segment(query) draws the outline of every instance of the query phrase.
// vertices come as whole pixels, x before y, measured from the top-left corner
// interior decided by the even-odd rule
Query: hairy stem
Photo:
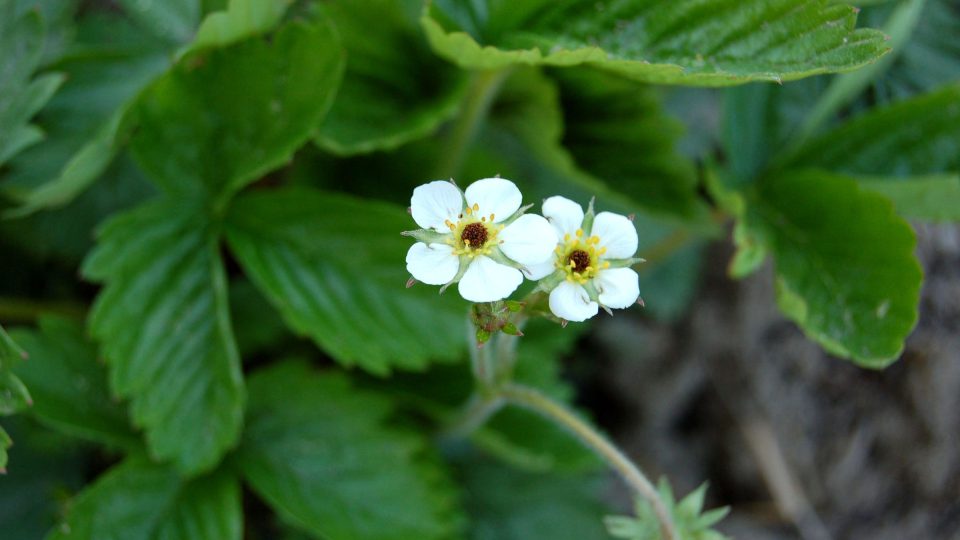
[[[499,388],[498,395],[508,403],[531,410],[564,427],[580,439],[582,443],[606,461],[634,490],[651,504],[660,522],[661,532],[665,540],[676,540],[676,533],[671,519],[654,486],[638,468],[615,446],[596,430],[562,405],[535,389],[512,383]]]
[[[447,146],[441,157],[434,175],[435,178],[453,178],[459,173],[469,147],[487,115],[497,93],[509,73],[509,69],[475,71],[459,115],[456,119],[448,138]]]

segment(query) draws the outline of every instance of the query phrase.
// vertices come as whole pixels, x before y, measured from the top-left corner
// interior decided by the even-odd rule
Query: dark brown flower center
[[[465,226],[461,234],[461,240],[467,245],[473,248],[478,248],[484,245],[488,239],[488,232],[485,226],[479,222],[474,222]]]
[[[572,262],[573,264],[572,268],[574,272],[582,273],[590,266],[591,260],[590,256],[586,251],[577,249],[570,253],[568,257],[568,267]]]

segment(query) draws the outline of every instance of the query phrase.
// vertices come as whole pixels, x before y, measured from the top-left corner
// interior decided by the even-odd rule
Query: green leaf
[[[811,170],[779,174],[759,183],[747,209],[746,226],[763,239],[775,262],[779,306],[784,313],[802,327],[806,334],[837,356],[848,358],[865,367],[883,368],[897,358],[903,347],[904,340],[916,322],[922,272],[913,252],[915,241],[911,227],[894,214],[892,205],[881,196],[860,190],[853,179],[820,171]]]
[[[250,406],[243,444],[239,450],[237,462],[250,485],[285,519],[321,538],[332,540],[370,538],[393,540],[447,538],[453,534],[456,523],[453,493],[438,465],[424,458],[425,441],[390,424],[391,406],[389,401],[373,393],[354,389],[342,375],[315,373],[306,364],[286,362],[259,372],[250,379]]]
[[[98,362],[96,348],[84,338],[80,326],[66,319],[51,317],[40,318],[38,331],[24,330],[16,331],[14,335],[29,354],[29,360],[18,366],[17,373],[32,389],[34,403],[30,413],[46,424],[67,434],[81,437],[103,444],[126,449],[141,447],[140,438],[129,427],[126,409],[110,397],[105,366]]]
[[[319,191],[294,188],[247,195],[236,200],[228,217],[227,236],[230,247],[249,277],[275,306],[293,330],[311,338],[332,357],[346,365],[356,365],[375,374],[387,374],[392,368],[423,369],[430,360],[451,360],[461,358],[466,305],[452,294],[440,297],[433,287],[405,288],[404,256],[412,241],[399,235],[414,224],[407,214],[395,206]]]
[[[8,460],[8,450],[13,444],[12,440],[1,425],[0,428],[0,474],[6,474],[6,467]]]
[[[816,167],[858,175],[897,176],[905,177],[935,173],[960,171],[960,84],[954,83],[933,92],[868,112],[811,141],[787,162],[787,166]]]
[[[781,120],[777,115],[779,88],[771,85],[757,83],[726,89],[723,93],[721,142],[729,172],[718,177],[729,188],[741,187],[750,183],[762,172],[769,158],[778,148],[779,139],[777,129]]]
[[[10,173],[3,189],[14,199],[22,203],[23,207],[4,212],[7,217],[23,217],[41,210],[62,206],[74,200],[101,176],[111,163],[119,147],[126,139],[129,129],[127,110],[143,88],[170,65],[168,46],[144,34],[119,15],[96,13],[80,20],[79,35],[70,55],[57,66],[67,77],[67,81],[44,109],[42,125],[48,136],[44,142],[19,155],[10,165]]]
[[[173,461],[185,474],[211,469],[240,436],[244,398],[243,378],[229,318],[226,277],[218,246],[218,232],[205,219],[198,205],[179,200],[163,199],[112,218],[100,231],[98,245],[84,263],[83,273],[87,278],[107,283],[95,302],[90,321],[92,334],[101,341],[110,372],[110,383],[117,394],[130,399],[133,423],[145,429],[148,446],[155,458]]]
[[[798,137],[803,140],[815,132],[822,124],[836,114],[840,109],[854,100],[858,95],[891,66],[910,39],[923,11],[926,0],[905,0],[897,5],[884,24],[883,31],[890,35],[889,46],[893,51],[878,61],[855,72],[839,75],[832,80],[829,86],[806,116],[799,130]]]
[[[221,49],[210,49],[186,56],[168,73],[146,91],[137,105],[136,113],[141,125],[132,139],[132,150],[140,165],[160,187],[172,194],[195,196],[199,192],[223,202],[237,190],[290,159],[294,151],[307,139],[330,105],[342,75],[343,57],[335,32],[329,24],[310,25],[294,23],[283,28],[270,40],[255,38]]]
[[[204,19],[187,51],[192,51],[210,47],[222,47],[253,36],[265,33],[275,27],[281,20],[292,0],[230,0],[225,11],[213,12]]]
[[[470,540],[521,540],[540,539],[563,540],[599,540],[607,538],[601,520],[607,510],[600,501],[600,490],[595,478],[578,475],[564,475],[522,472],[475,459],[461,463],[458,469],[464,486],[465,505],[471,518]]]
[[[450,0],[435,0],[426,10],[421,22],[435,52],[465,68],[499,68],[517,64],[567,66],[588,63],[647,82],[711,86],[737,84],[753,80],[786,81],[817,74],[851,70],[873,61],[887,51],[882,32],[856,28],[856,10],[848,6],[828,3],[824,0],[712,0],[682,0],[670,3],[669,10],[649,0],[582,2],[495,2],[491,0],[467,3]]]
[[[117,0],[129,16],[158,36],[175,43],[184,43],[190,39],[200,20],[201,8],[201,0]]]
[[[340,156],[394,148],[408,142],[428,135],[457,111],[466,88],[466,78],[461,70],[437,58],[425,42],[414,17],[409,16],[409,7],[418,4],[409,0],[369,0],[362,2],[341,0],[323,4],[324,12],[335,22],[347,53],[347,63],[343,84],[329,113],[319,127],[316,142],[323,148]]]
[[[27,358],[27,353],[8,335],[1,325],[0,328],[0,415],[8,415],[16,413],[32,404],[30,393],[20,380],[12,371],[14,366]]]
[[[892,201],[898,212],[906,217],[935,221],[953,221],[960,220],[960,174],[950,173],[903,178],[895,177],[858,177],[859,185],[865,189],[884,195]]]
[[[47,536],[47,540],[99,540],[103,539],[146,540],[159,539],[172,540],[204,538],[229,540],[242,538],[243,517],[239,481],[227,472],[222,470],[186,482],[172,469],[131,459],[107,471],[74,500],[65,521]]]
[[[712,529],[715,524],[724,518],[729,511],[729,506],[702,512],[707,487],[705,483],[679,501],[675,501],[673,492],[666,480],[661,479],[658,487],[659,497],[664,504],[671,517],[677,532],[677,538],[685,540],[730,540],[726,536]],[[659,522],[651,505],[644,499],[636,497],[636,517],[620,516],[609,516],[603,519],[608,531],[613,537],[628,540],[661,540],[661,535]]]
[[[898,100],[926,92],[960,79],[960,42],[953,37],[960,34],[960,14],[953,0],[927,0],[911,37],[904,45],[888,71],[878,80],[874,81],[871,99],[884,103]],[[863,22],[888,20],[892,12],[904,10],[903,3],[892,3],[886,7],[866,9],[862,14]]]
[[[694,214],[697,199],[695,170],[692,163],[677,154],[676,145],[684,129],[678,122],[668,117],[663,110],[659,98],[652,88],[613,74],[585,68],[552,71],[551,75],[558,83],[564,128],[562,142],[579,168],[602,180],[651,210],[686,215]]]
[[[0,58],[4,59],[0,67],[0,167],[15,154],[43,140],[43,132],[28,122],[41,109],[63,82],[63,76],[59,74],[49,74],[34,78],[42,58],[45,35],[44,27],[39,11],[29,10],[21,16],[17,16],[14,0],[0,0]]]
[[[27,420],[23,415],[10,418],[0,430],[0,475],[0,526],[4,540],[36,540],[43,537],[55,523],[62,502],[57,499],[58,494],[74,491],[82,487],[89,456],[82,453],[75,440],[64,437]],[[16,441],[9,449],[9,467],[4,473],[4,437],[2,433],[5,428],[10,437]]]

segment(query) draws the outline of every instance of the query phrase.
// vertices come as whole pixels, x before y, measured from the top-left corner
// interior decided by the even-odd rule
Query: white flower
[[[580,205],[566,198],[555,196],[543,201],[543,214],[555,228],[561,238],[552,256],[537,264],[528,266],[527,275],[530,279],[542,279],[540,288],[549,292],[549,307],[556,316],[567,321],[583,321],[597,314],[599,308],[627,308],[639,299],[638,274],[628,267],[640,260],[634,258],[638,245],[638,236],[632,222],[624,216],[608,212],[602,212],[593,217],[592,206],[586,216]]]
[[[503,178],[485,178],[472,183],[463,193],[449,181],[434,181],[416,188],[411,199],[411,213],[414,220],[423,230],[405,233],[420,240],[409,249],[406,258],[407,269],[416,280],[433,285],[448,285],[456,281],[462,298],[472,302],[489,302],[507,298],[521,283],[524,277],[519,268],[546,259],[559,241],[554,229],[542,216],[521,214],[522,195],[514,183]]]

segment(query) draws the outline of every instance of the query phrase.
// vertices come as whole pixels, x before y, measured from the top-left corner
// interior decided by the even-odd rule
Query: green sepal
[[[449,233],[441,233],[428,229],[417,229],[419,230],[406,231],[402,231],[400,235],[414,238],[420,242],[428,244],[437,243],[446,243],[447,237],[450,236]]]

